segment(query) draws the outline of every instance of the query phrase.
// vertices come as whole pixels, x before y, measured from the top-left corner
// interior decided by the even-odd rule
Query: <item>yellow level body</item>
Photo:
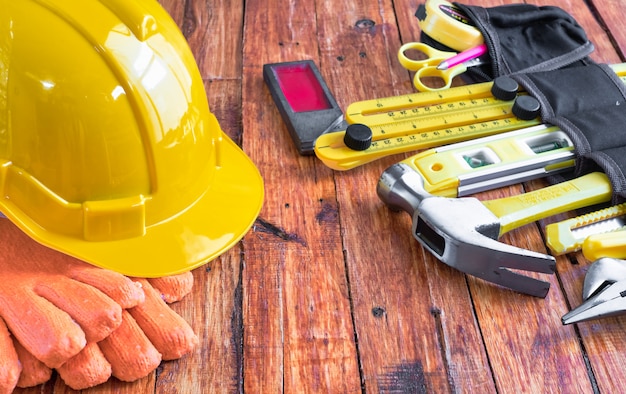
[[[479,192],[536,178],[573,167],[574,163],[573,143],[565,133],[554,126],[541,125],[426,150],[402,161],[421,174],[425,190],[434,195],[449,197],[462,197]]]

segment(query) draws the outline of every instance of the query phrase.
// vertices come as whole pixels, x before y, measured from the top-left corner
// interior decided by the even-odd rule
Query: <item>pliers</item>
[[[626,314],[626,260],[622,260],[613,258],[600,258],[591,264],[584,280],[583,289],[583,303],[579,306],[562,317],[562,324],[568,324],[582,322],[599,318]]]

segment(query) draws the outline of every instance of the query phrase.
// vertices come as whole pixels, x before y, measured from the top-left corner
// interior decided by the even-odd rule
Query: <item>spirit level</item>
[[[547,176],[554,173],[566,170],[574,166],[573,144],[566,134],[554,126],[537,125],[536,126],[427,150],[411,157],[403,161],[420,174],[424,182],[424,189],[431,194],[448,197],[462,197],[479,192]]]

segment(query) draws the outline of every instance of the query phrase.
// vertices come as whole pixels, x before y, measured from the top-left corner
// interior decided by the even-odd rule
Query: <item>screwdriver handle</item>
[[[593,261],[606,257],[611,258],[626,259],[626,230],[620,230],[602,234],[594,234],[587,237],[583,243],[582,250],[586,259]]]
[[[482,203],[500,219],[500,235],[529,223],[557,214],[584,207],[609,201],[612,195],[611,185],[607,176],[600,172],[595,172],[580,177],[531,192],[509,197],[486,201]]]

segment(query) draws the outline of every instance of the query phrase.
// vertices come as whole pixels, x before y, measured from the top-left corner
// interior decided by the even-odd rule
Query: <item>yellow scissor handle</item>
[[[434,48],[426,44],[418,42],[410,42],[401,46],[398,52],[398,59],[401,65],[408,70],[413,71],[417,71],[422,68],[428,66],[437,66],[442,62],[456,55],[456,52],[442,51]],[[411,50],[419,52],[426,56],[424,59],[413,59],[407,56],[405,52]]]
[[[500,222],[500,235],[526,224],[554,215],[592,205],[610,201],[612,194],[611,184],[605,173],[594,172],[580,177],[531,192],[489,201],[483,201],[484,205],[498,217]]]
[[[450,88],[454,77],[467,71],[467,66],[460,64],[451,68],[444,70],[437,69],[437,66],[428,66],[422,68],[415,73],[413,80],[413,84],[418,91],[436,91]],[[443,86],[433,86],[433,82],[439,80],[439,79],[443,81]],[[431,83],[427,85],[428,78],[431,78]],[[432,78],[438,78],[433,80]]]
[[[434,48],[426,44],[417,42],[411,42],[401,46],[398,52],[398,59],[401,65],[408,70],[416,72],[413,81],[414,87],[420,91],[435,91],[447,89],[451,86],[454,77],[466,71],[467,67],[460,65],[444,70],[437,69],[437,66],[444,61],[456,55],[456,52],[442,51]],[[417,60],[408,57],[405,52],[411,50],[420,52],[427,56],[423,59]],[[437,80],[443,81],[443,86],[435,86]],[[430,77],[432,83],[426,83]]]

